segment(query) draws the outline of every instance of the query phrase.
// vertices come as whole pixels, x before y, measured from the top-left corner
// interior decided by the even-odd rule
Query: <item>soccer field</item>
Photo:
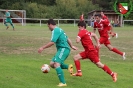
[[[38,48],[44,44],[45,44],[50,41],[51,36],[51,32],[48,29],[46,25],[40,26],[29,25],[27,26],[15,26],[16,31],[12,31],[11,25],[7,31],[5,26],[4,25],[0,25],[0,74],[0,88],[59,88],[56,86],[59,82],[59,81],[55,70],[51,68],[49,73],[46,74],[42,73],[40,69],[43,64],[49,64],[50,61],[56,51],[55,45],[43,51],[42,54],[38,54]],[[100,50],[100,56],[101,62],[107,65],[111,68],[111,70],[118,73],[118,80],[115,84],[112,80],[111,76],[110,76],[104,72],[88,60],[82,60],[81,63],[81,68],[83,73],[83,77],[74,77],[70,76],[67,70],[63,70],[64,72],[67,85],[68,86],[64,88],[133,88],[133,34],[133,27],[120,27],[118,28],[114,28],[114,31],[118,33],[118,38],[111,38],[111,44],[115,47],[124,52],[126,52],[126,60],[123,60],[122,56],[121,56],[110,51],[103,45],[102,46]],[[66,61],[65,62],[65,63],[74,65],[74,71],[76,72],[75,66],[72,57],[83,50],[83,48],[80,43],[76,44],[75,40],[77,35],[78,30],[77,27],[73,27],[72,25],[62,25],[61,27],[72,41],[74,45],[78,47],[78,48],[77,52],[72,50],[70,55]],[[90,31],[92,31],[92,28],[88,27],[86,28]]]

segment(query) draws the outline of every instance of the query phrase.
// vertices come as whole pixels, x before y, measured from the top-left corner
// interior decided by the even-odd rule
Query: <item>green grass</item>
[[[7,30],[5,30],[5,26],[1,25],[0,30],[0,83],[0,88],[59,88],[56,86],[59,82],[59,81],[55,70],[51,68],[50,72],[47,74],[42,73],[40,69],[41,66],[45,63],[49,64],[50,61],[56,51],[55,45],[43,51],[42,54],[38,54],[37,51],[39,47],[48,42],[49,42],[51,36],[51,32],[48,29],[46,25],[41,26],[43,27],[31,25],[25,26],[15,26],[16,30],[17,31],[13,31],[11,27]],[[81,77],[71,77],[66,69],[65,71],[64,69],[65,78],[68,86],[64,88],[132,88],[133,86],[133,35],[133,27],[125,27],[123,28],[114,28],[115,32],[117,32],[119,35],[118,39],[112,38],[111,40],[111,44],[122,51],[126,52],[126,59],[127,60],[123,61],[121,56],[110,51],[104,46],[102,44],[102,47],[100,51],[100,56],[101,62],[106,64],[107,65],[114,71],[118,73],[118,81],[115,83],[113,82],[111,77],[102,70],[98,68],[92,63],[88,60],[82,60],[81,62],[81,66],[83,74],[83,76]],[[76,36],[78,31],[77,27],[73,27],[73,24],[68,26],[66,25],[61,25],[61,28],[65,30],[65,31],[72,41],[74,45],[78,47],[79,48],[76,52],[72,50],[70,55],[66,61],[65,62],[65,63],[70,64],[74,64],[72,57],[76,54],[83,50],[81,44],[76,44],[75,41]],[[90,31],[92,31],[92,28],[86,28]],[[74,71],[76,71],[75,69],[74,67]]]

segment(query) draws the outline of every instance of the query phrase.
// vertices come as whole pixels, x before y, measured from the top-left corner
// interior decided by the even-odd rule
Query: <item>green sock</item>
[[[8,24],[6,23],[3,24],[6,26],[8,26]]]
[[[10,23],[13,28],[14,28],[14,27],[13,23]]]
[[[61,68],[64,69],[68,69],[68,65],[63,63],[62,65],[61,63]]]
[[[57,67],[56,70],[58,77],[61,83],[65,84],[66,83],[64,78],[64,74],[61,68],[62,67]]]

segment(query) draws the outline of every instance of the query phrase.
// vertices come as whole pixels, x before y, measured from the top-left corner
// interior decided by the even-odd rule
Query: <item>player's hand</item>
[[[78,48],[74,46],[70,47],[74,50],[77,50]]]
[[[44,50],[43,47],[41,47],[38,49],[38,53],[40,53]]]

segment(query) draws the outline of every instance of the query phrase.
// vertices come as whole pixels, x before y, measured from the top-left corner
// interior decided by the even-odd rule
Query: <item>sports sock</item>
[[[5,22],[4,25],[7,26],[9,25]]]
[[[63,63],[62,65],[61,63],[61,68],[64,69],[68,69],[68,65]]]
[[[108,66],[104,65],[104,67],[102,69],[107,73],[112,76],[113,73]]]
[[[118,54],[123,55],[123,52],[122,52],[115,48],[113,48],[112,51]]]
[[[55,68],[59,79],[61,83],[65,84],[66,82],[65,81],[64,74],[61,68],[62,67],[59,67]]]
[[[80,65],[80,61],[78,60],[73,61],[75,62],[75,67],[76,65],[77,72],[81,72]]]
[[[10,23],[13,28],[14,28],[14,27],[13,23]]]

